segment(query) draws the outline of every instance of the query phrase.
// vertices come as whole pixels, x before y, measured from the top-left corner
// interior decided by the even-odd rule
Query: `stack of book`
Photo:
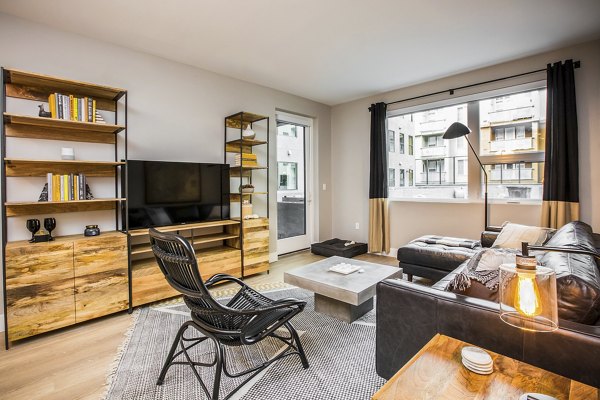
[[[258,166],[257,158],[257,154],[247,153],[244,153],[240,154],[236,154],[235,157],[235,166]]]
[[[65,95],[58,93],[54,93],[49,95],[49,108],[53,118],[75,121],[86,122],[96,122],[96,101],[88,97],[79,98],[72,95]]]
[[[77,174],[59,175],[48,173],[47,175],[48,197],[48,201],[53,201],[57,202],[62,201],[67,201],[86,200],[86,178],[84,174]]]

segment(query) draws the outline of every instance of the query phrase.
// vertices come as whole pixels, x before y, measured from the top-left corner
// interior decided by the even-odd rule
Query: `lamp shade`
[[[504,264],[500,266],[499,287],[500,318],[505,322],[520,329],[538,332],[552,332],[558,328],[557,293],[556,284],[556,275],[553,269],[535,265],[532,269],[523,269],[514,264]]]
[[[468,135],[471,131],[468,127],[463,124],[459,122],[454,122],[446,131],[443,136],[443,139],[453,139]]]

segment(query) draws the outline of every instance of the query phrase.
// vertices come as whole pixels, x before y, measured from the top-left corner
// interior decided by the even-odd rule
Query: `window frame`
[[[496,155],[481,155],[480,142],[480,129],[479,102],[490,98],[507,97],[514,94],[538,90],[547,90],[547,83],[545,79],[537,79],[531,81],[498,88],[491,90],[477,92],[458,97],[453,96],[446,99],[432,102],[423,101],[402,107],[388,108],[386,119],[413,113],[424,112],[440,108],[462,104],[467,104],[467,111],[469,126],[473,132],[477,132],[476,138],[469,137],[472,145],[484,166],[492,164],[523,163],[532,163],[545,162],[545,149],[530,152]],[[469,195],[467,199],[459,198],[424,198],[390,197],[390,201],[453,203],[480,202],[483,198],[483,174],[479,165],[469,162],[475,154],[468,148],[466,163],[466,173],[469,178],[466,185],[468,189]],[[489,199],[489,203],[520,204],[541,204],[542,199],[527,199],[517,198],[497,199]],[[515,139],[520,139],[517,132],[521,124],[517,121],[513,126],[515,130]],[[414,151],[410,151],[410,140],[413,136],[409,134],[409,155],[414,155]],[[528,130],[532,127],[525,127],[525,138],[527,138]],[[478,106],[474,111],[473,105]],[[472,120],[477,120],[474,125]],[[524,121],[525,126],[529,123]]]

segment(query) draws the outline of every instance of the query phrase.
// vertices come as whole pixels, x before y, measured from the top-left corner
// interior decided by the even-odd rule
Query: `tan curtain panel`
[[[369,252],[374,253],[383,252],[388,253],[390,250],[390,229],[388,209],[388,199],[379,198],[377,199],[369,199],[369,237],[368,241],[369,247]]]
[[[542,208],[542,226],[549,227],[557,229],[570,222],[573,221],[579,220],[579,203],[574,202],[556,201],[543,201]]]

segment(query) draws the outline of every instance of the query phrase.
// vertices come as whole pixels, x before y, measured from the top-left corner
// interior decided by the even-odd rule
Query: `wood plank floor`
[[[0,399],[21,400],[30,400],[39,399],[50,400],[101,399],[104,392],[106,377],[115,358],[118,349],[124,339],[124,334],[131,325],[132,317],[125,312],[114,315],[17,342],[8,351],[0,350]],[[281,257],[278,262],[272,264],[270,274],[262,274],[246,279],[246,283],[252,286],[263,284],[283,282],[284,271],[324,258],[311,254],[309,250]],[[397,266],[395,258],[374,255],[364,255],[356,258],[367,261]],[[229,288],[224,285],[220,289]]]

